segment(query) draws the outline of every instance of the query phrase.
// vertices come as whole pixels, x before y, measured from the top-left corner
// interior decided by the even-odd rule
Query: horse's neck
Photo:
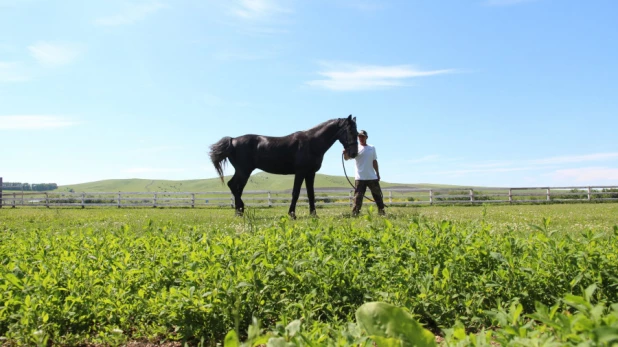
[[[338,138],[338,134],[340,130],[340,126],[338,120],[327,121],[326,123],[311,130],[314,133],[310,137],[311,144],[313,149],[322,153],[323,155],[336,142]]]

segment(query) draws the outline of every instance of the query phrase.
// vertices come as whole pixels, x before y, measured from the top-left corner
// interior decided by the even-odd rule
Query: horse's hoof
[[[236,210],[235,215],[235,216],[239,217],[243,217],[244,214],[242,210]]]
[[[290,217],[291,218],[295,220],[296,218],[295,212],[289,212],[288,214]]]
[[[312,211],[310,214],[311,217],[314,218],[319,218],[316,211]]]

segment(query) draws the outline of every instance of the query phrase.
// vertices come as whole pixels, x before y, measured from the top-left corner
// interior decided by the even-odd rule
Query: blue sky
[[[390,182],[498,186],[563,186],[618,185],[618,20],[618,1],[540,0],[375,1],[371,0],[81,1],[0,0],[0,175],[7,181],[68,184],[115,178],[196,179],[217,177],[208,157],[208,147],[222,137],[251,133],[278,136],[313,127],[324,121],[353,114],[377,150],[383,180]],[[325,157],[321,173],[342,176],[341,145],[336,143]]]

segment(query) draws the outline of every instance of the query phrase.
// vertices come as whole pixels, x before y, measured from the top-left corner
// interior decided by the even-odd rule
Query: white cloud
[[[80,49],[76,46],[71,44],[63,43],[40,42],[28,47],[32,56],[40,63],[49,66],[58,66],[70,64],[72,62],[80,55]]]
[[[490,6],[506,6],[515,5],[528,2],[537,1],[535,0],[488,0],[483,4]]]
[[[31,130],[40,129],[59,128],[71,126],[78,124],[77,122],[67,119],[63,117],[43,115],[10,115],[6,116],[0,116],[0,130]]]
[[[114,26],[129,25],[144,19],[149,15],[167,7],[166,5],[158,2],[138,5],[129,5],[121,12],[115,15],[97,18],[94,22],[96,25],[103,26]]]
[[[317,73],[327,78],[325,79],[309,81],[305,84],[315,87],[338,91],[347,91],[366,90],[397,87],[406,85],[406,81],[413,78],[431,76],[457,72],[453,69],[431,70],[419,70],[407,65],[386,66],[343,64],[333,64],[325,63],[326,69]]]
[[[596,167],[587,167],[585,168],[581,168],[557,170],[550,174],[553,180],[561,182],[565,181],[574,182],[577,184],[584,184],[588,185],[593,184],[618,184],[618,168]]]
[[[0,82],[19,82],[26,81],[30,79],[30,77],[26,70],[21,63],[15,62],[4,62],[0,61]]]
[[[245,0],[215,1],[211,0],[209,9],[214,12],[218,8],[222,13],[226,15],[225,19],[219,19],[232,28],[245,35],[258,36],[269,36],[283,34],[288,32],[285,27],[290,24],[290,19],[285,15],[293,13],[290,0]],[[243,55],[246,52],[240,52],[240,56],[236,52],[232,52],[230,58],[234,58],[234,60],[252,60],[263,59],[264,53]],[[228,53],[224,52],[222,55],[226,60]]]
[[[272,0],[237,0],[231,11],[232,14],[238,17],[246,19],[264,19],[280,13],[287,13],[292,11],[288,9],[279,5],[278,1]]]

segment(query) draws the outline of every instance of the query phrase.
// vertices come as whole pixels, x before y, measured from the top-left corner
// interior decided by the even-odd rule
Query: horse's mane
[[[338,118],[334,119],[331,119],[321,123],[307,130],[304,131],[309,134],[314,134],[321,131],[329,126],[334,123],[338,123],[339,124],[343,118]]]

